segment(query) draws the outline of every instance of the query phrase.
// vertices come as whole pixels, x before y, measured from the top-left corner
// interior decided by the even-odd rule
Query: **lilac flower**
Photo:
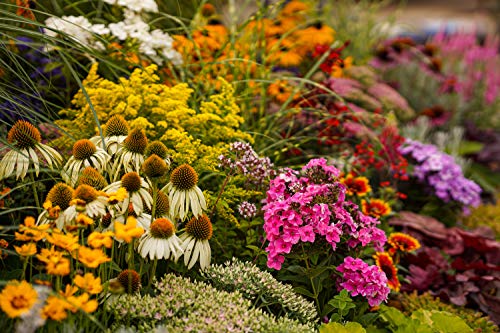
[[[244,175],[252,185],[260,186],[270,177],[274,176],[273,164],[268,157],[260,158],[256,152],[253,149],[250,144],[242,142],[235,142],[230,145],[230,152],[234,154],[235,156],[234,160],[229,157],[222,155],[219,156],[220,163],[220,167],[228,168],[232,172]]]
[[[387,285],[387,278],[384,272],[379,269],[376,265],[369,265],[360,259],[359,258],[355,259],[351,257],[346,257],[343,264],[339,265],[336,269],[343,274],[343,282],[340,283],[340,286],[348,291],[353,296],[362,296],[366,298],[370,306],[378,306],[384,301],[386,301],[390,291],[389,287]]]
[[[465,178],[460,166],[456,164],[452,156],[439,151],[436,146],[422,143],[414,140],[406,139],[405,144],[400,148],[400,152],[404,155],[409,155],[414,159],[416,164],[414,168],[413,175],[421,182],[426,184],[433,189],[435,195],[446,203],[451,202],[456,202],[462,205],[465,211],[468,206],[477,207],[480,203],[480,198],[481,188],[474,182]]]
[[[253,218],[256,214],[257,213],[257,209],[255,205],[246,201],[244,201],[238,206],[238,210],[239,214],[245,218],[245,219],[249,219]]]

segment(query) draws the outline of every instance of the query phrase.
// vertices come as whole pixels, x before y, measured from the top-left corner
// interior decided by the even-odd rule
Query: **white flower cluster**
[[[118,5],[120,6],[136,12],[144,11],[153,12],[158,12],[158,7],[155,1],[153,0],[104,0],[104,2],[113,5]]]
[[[171,61],[174,65],[178,65],[182,64],[182,57],[178,52],[173,49],[173,40],[170,36],[159,29],[151,31],[149,25],[143,21],[141,16],[132,10],[125,10],[125,20],[120,22],[109,24],[109,29],[112,35],[123,41],[128,38],[135,39],[139,42],[139,49],[141,53],[146,55],[158,64],[163,64],[163,57],[164,57]]]
[[[110,30],[103,24],[91,24],[89,20],[82,16],[64,16],[62,17],[50,17],[45,22],[47,29],[45,29],[45,34],[52,37],[57,37],[59,31],[63,32],[76,41],[86,46],[96,48],[100,50],[104,50],[104,45],[94,37],[93,33],[101,35],[109,34]]]
[[[45,21],[47,27],[46,34],[53,37],[57,36],[59,30],[80,43],[89,47],[104,50],[105,48],[102,42],[98,40],[95,35],[105,36],[110,35],[117,38],[121,41],[128,39],[135,39],[139,44],[139,50],[142,54],[147,56],[157,64],[161,66],[166,58],[175,65],[182,65],[182,56],[173,47],[173,40],[170,35],[164,32],[159,29],[151,30],[149,25],[142,19],[140,11],[158,12],[158,8],[154,0],[105,0],[106,3],[121,6],[125,8],[124,13],[125,19],[117,23],[112,23],[107,26],[103,24],[93,24],[86,18],[82,16],[75,16],[51,17]]]

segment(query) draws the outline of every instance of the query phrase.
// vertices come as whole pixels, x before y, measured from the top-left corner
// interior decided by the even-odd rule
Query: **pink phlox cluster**
[[[337,267],[337,270],[343,274],[342,281],[339,285],[349,292],[353,296],[362,296],[366,298],[370,306],[377,306],[387,300],[390,290],[387,286],[387,278],[384,272],[379,269],[376,265],[369,265],[359,258],[355,259],[351,257],[346,257],[343,263]]]
[[[264,215],[264,230],[269,244],[266,249],[268,253],[268,267],[279,270],[284,260],[284,255],[290,253],[294,245],[300,242],[307,243],[313,243],[319,238],[326,240],[335,251],[339,243],[345,239],[349,247],[374,245],[376,249],[381,249],[386,241],[385,233],[376,227],[379,221],[362,213],[357,205],[349,201],[345,201],[345,186],[336,179],[341,172],[333,166],[327,165],[325,159],[313,159],[303,168],[301,173],[288,169],[284,169],[271,181],[263,207]]]

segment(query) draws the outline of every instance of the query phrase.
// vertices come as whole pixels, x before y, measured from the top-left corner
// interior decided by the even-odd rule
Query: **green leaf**
[[[294,291],[299,294],[307,296],[313,298],[315,298],[315,295],[308,290],[302,287],[298,287],[294,288]]]
[[[297,265],[291,265],[286,268],[287,270],[297,274],[301,274],[306,275],[306,271],[307,271],[304,267]]]
[[[331,323],[321,325],[319,328],[319,332],[322,333],[366,333],[366,331],[359,323],[353,322],[348,322],[345,326],[339,323],[333,322],[329,322]]]
[[[484,144],[474,141],[461,141],[458,151],[459,155],[463,156],[464,155],[471,154],[479,152],[483,148]]]
[[[473,331],[466,323],[463,319],[457,316],[447,312],[443,311],[436,311],[432,313],[431,318],[433,322],[433,328],[438,331],[444,333],[468,333]]]

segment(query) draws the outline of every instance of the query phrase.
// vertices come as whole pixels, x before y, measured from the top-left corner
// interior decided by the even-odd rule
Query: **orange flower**
[[[2,248],[4,249],[8,247],[9,245],[9,243],[4,239],[0,239],[0,259],[4,259],[8,256],[7,252],[1,250]]]
[[[349,195],[365,196],[365,195],[373,190],[369,184],[369,180],[365,177],[354,177],[352,173],[349,173],[346,177],[341,179],[340,182],[346,186],[346,193]]]
[[[0,294],[0,307],[10,318],[14,318],[19,316],[29,311],[33,306],[37,300],[38,296],[37,292],[35,290],[30,283],[23,281],[20,282],[16,280],[13,280],[4,288]]]
[[[84,246],[80,246],[78,251],[73,252],[73,257],[78,260],[86,266],[90,268],[97,268],[100,264],[111,261],[111,259],[107,257],[103,251],[99,249],[91,249]]]
[[[309,49],[313,49],[317,45],[331,45],[334,41],[335,31],[327,25],[322,23],[323,22],[319,22],[313,25],[312,25],[305,29],[297,31],[296,34],[299,39],[299,43],[306,47]]]
[[[53,246],[50,250],[46,249],[41,249],[41,254],[37,255],[38,259],[46,264],[46,269],[48,274],[64,276],[70,274],[70,261],[66,258],[64,258],[64,254],[62,252],[56,251]]]
[[[101,233],[102,232],[92,232],[89,236],[87,240],[88,245],[95,249],[103,247],[103,246],[107,248],[111,248],[113,241],[111,237],[113,236],[113,232],[109,231]]]
[[[288,100],[288,99],[291,95],[293,92],[293,90],[286,80],[278,80],[269,85],[269,86],[267,90],[268,94],[276,99],[278,102],[283,103]],[[300,96],[297,92],[292,99],[296,99]]]
[[[283,8],[280,14],[287,17],[293,16],[297,16],[298,14],[302,14],[309,9],[307,4],[304,3],[300,1],[293,0],[289,2],[283,7]]]
[[[24,219],[24,225],[19,225],[19,233],[15,231],[15,239],[20,241],[24,241],[31,242],[31,241],[36,242],[46,237],[46,230],[50,228],[50,225],[44,225],[36,226],[34,217],[29,216]]]
[[[94,220],[86,215],[81,213],[80,214],[79,213],[75,219],[75,222],[80,225],[86,226],[91,225],[94,223]]]
[[[396,291],[399,291],[401,285],[397,275],[398,270],[394,264],[391,256],[386,252],[378,252],[372,257],[374,257],[376,264],[379,268],[382,271],[386,274],[389,288]]]
[[[14,246],[15,251],[21,256],[23,257],[27,257],[35,255],[37,252],[36,244],[31,242],[23,245],[19,247],[18,246]]]
[[[403,252],[410,252],[419,249],[421,246],[418,240],[411,236],[404,233],[391,233],[388,238],[388,242],[392,248],[392,252],[399,250]]]
[[[390,205],[386,202],[380,199],[370,199],[370,201],[362,200],[362,212],[366,215],[368,215],[377,218],[388,215],[392,212]]]
[[[126,241],[124,242],[129,243],[135,238],[139,238],[144,232],[144,228],[137,227],[137,222],[135,218],[130,215],[127,219],[126,224],[123,224],[115,220],[114,226],[115,230],[115,239]]]
[[[56,296],[49,296],[46,301],[46,303],[42,310],[41,314],[42,318],[47,319],[51,319],[57,321],[61,321],[67,318],[67,311],[72,307],[68,304],[66,300],[60,297]]]
[[[81,310],[87,313],[91,313],[95,311],[98,307],[98,303],[95,299],[89,300],[89,294],[85,293],[84,293],[80,295],[75,297],[75,296],[68,297],[67,300],[70,306],[69,310],[75,313],[79,310]]]
[[[103,290],[100,277],[95,278],[93,274],[91,273],[86,273],[84,276],[78,275],[75,276],[74,281],[75,285],[76,285],[83,290],[91,294],[97,294],[101,292]]]
[[[66,234],[65,234],[58,229],[54,229],[52,233],[52,234],[46,236],[47,239],[51,244],[61,248],[69,252],[70,252],[78,248],[79,244],[78,243],[78,235]]]
[[[267,61],[273,64],[277,64],[281,66],[288,67],[295,66],[299,65],[302,61],[301,49],[298,44],[289,39],[277,39],[269,42],[268,48],[268,54]]]

